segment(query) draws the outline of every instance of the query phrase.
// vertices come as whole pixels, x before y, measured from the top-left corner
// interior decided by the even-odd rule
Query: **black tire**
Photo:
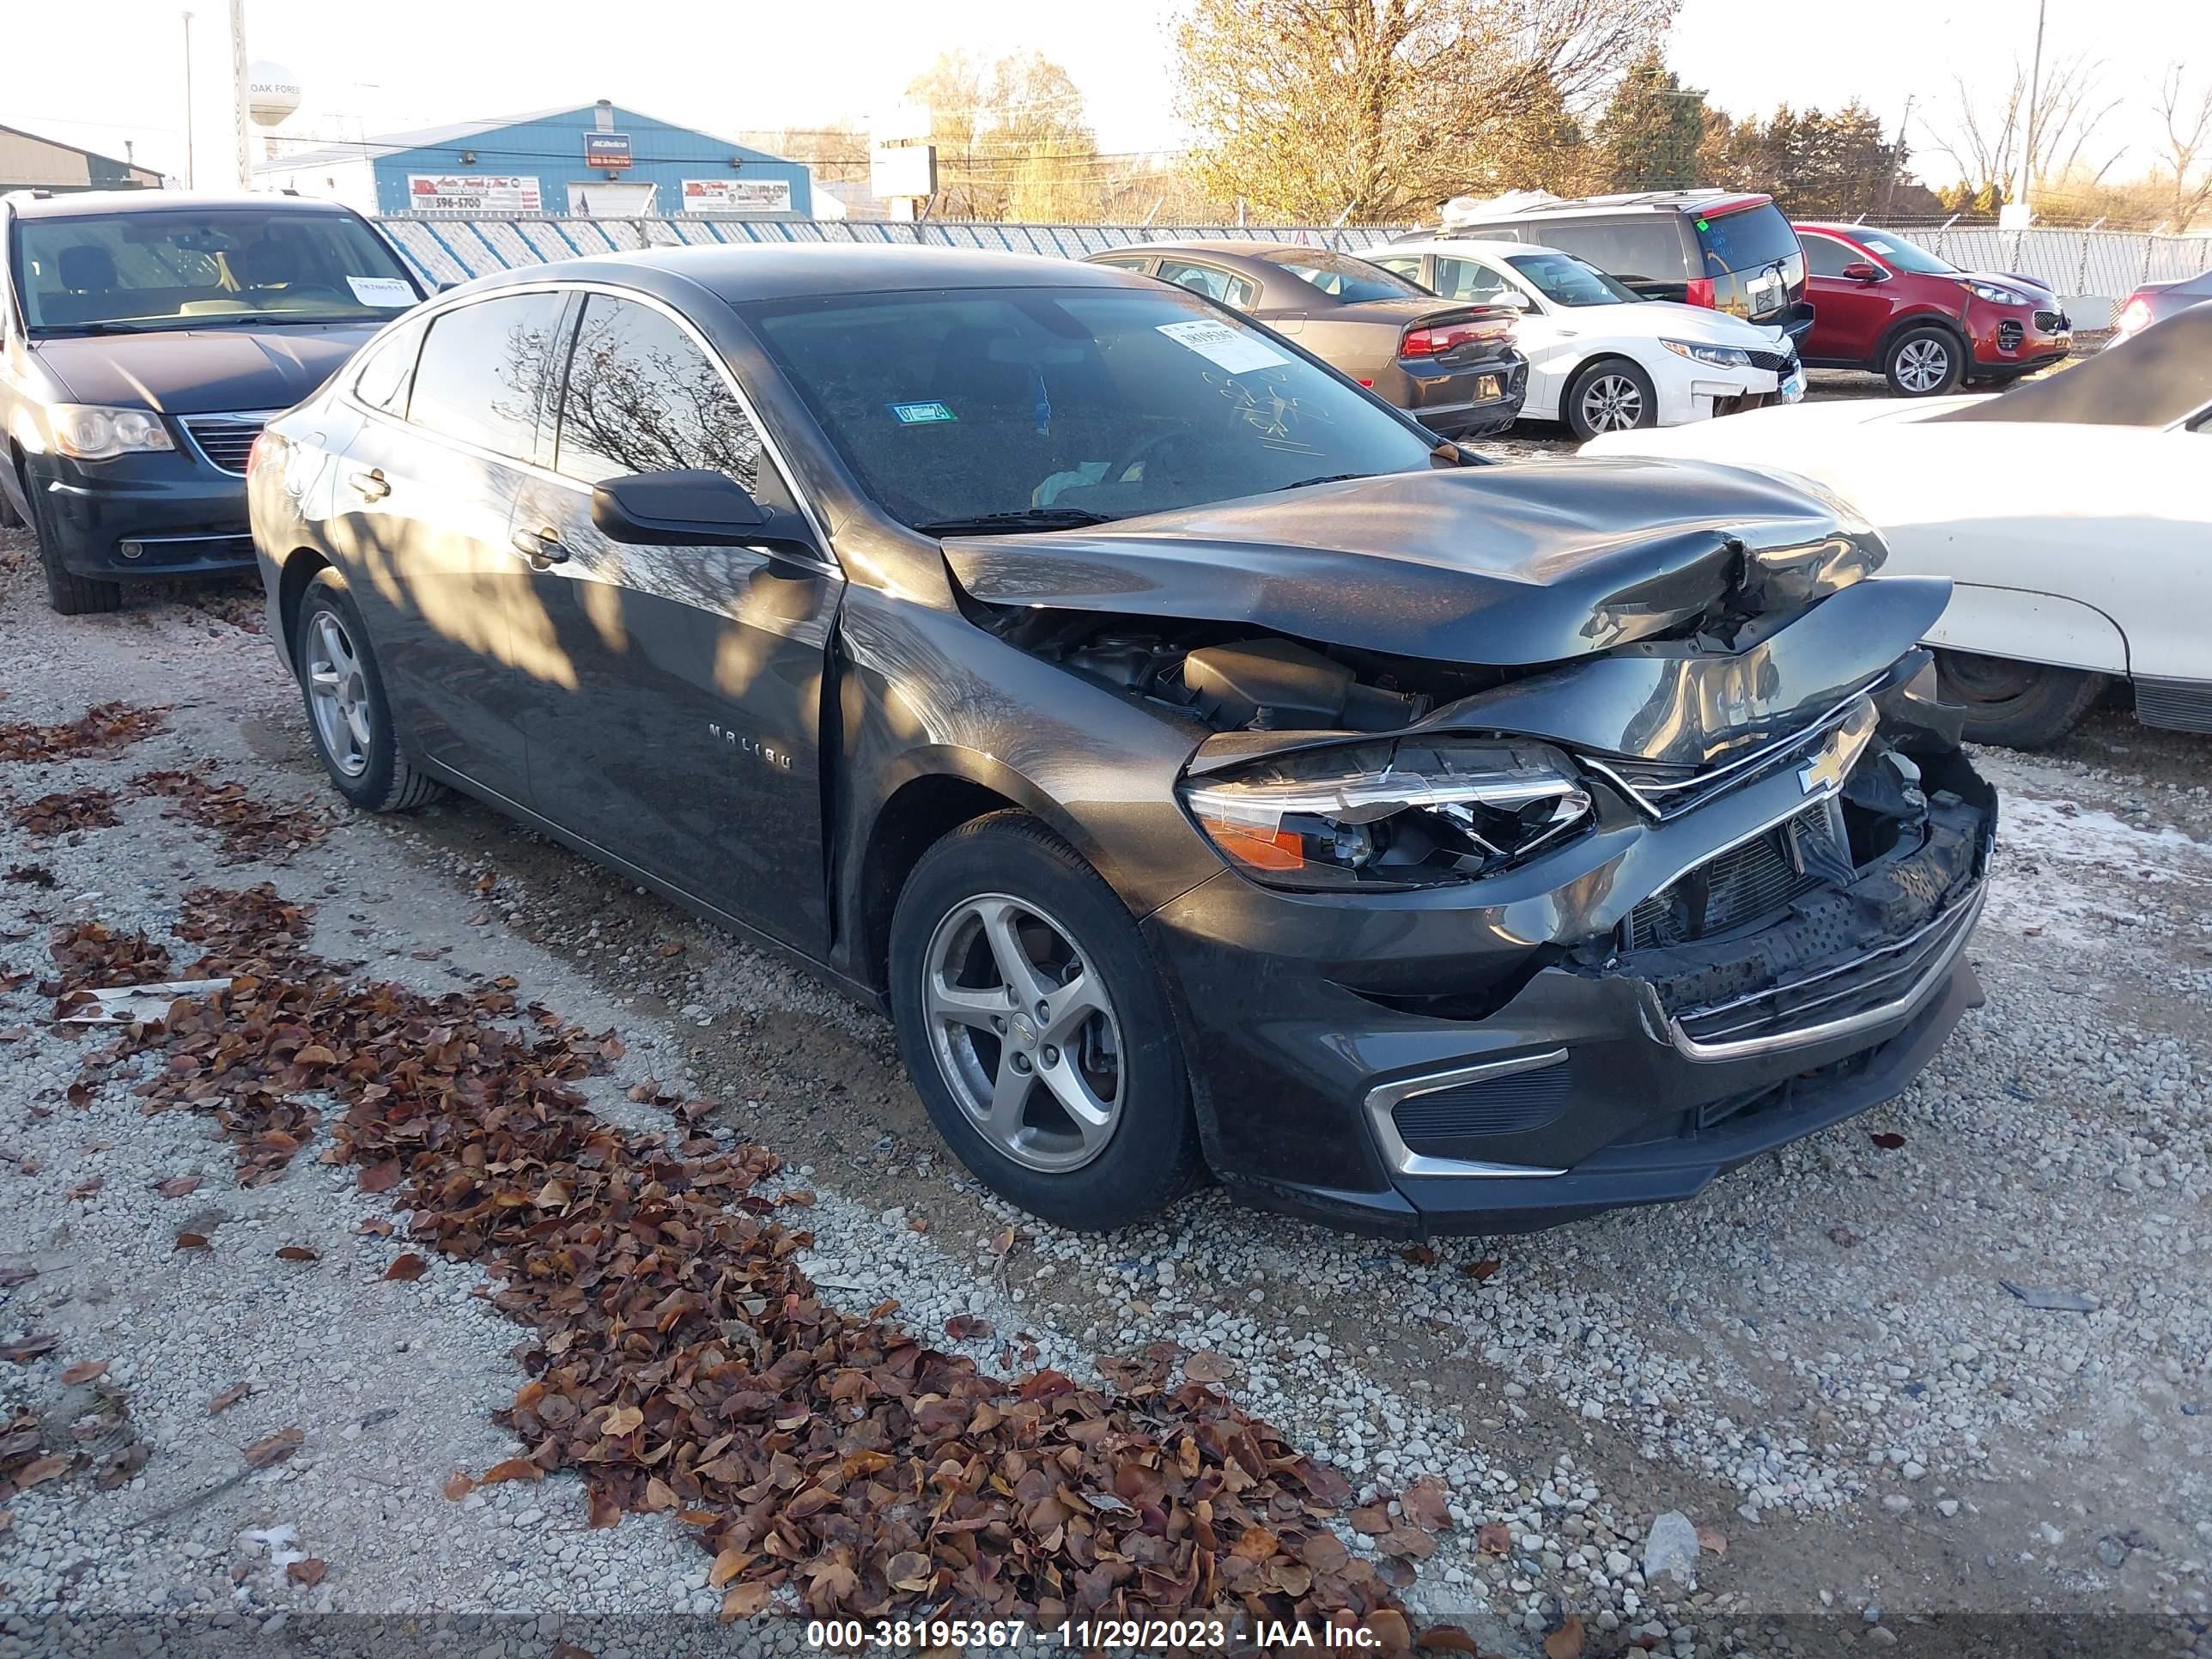
[[[1640,429],[1656,425],[1658,412],[1656,390],[1650,378],[1638,365],[1626,358],[1607,356],[1583,366],[1573,377],[1562,400],[1561,416],[1577,440],[1585,441],[1603,431]],[[1597,409],[1585,409],[1585,403],[1608,404],[1626,416],[1632,404],[1633,418],[1606,422]],[[1617,388],[1611,396],[1605,395],[1608,386]]]
[[[83,576],[67,571],[62,564],[55,540],[40,522],[36,499],[26,495],[33,506],[29,527],[36,544],[51,606],[57,613],[65,616],[112,613],[123,608],[122,586],[115,581]]]
[[[374,653],[356,607],[341,575],[326,567],[316,574],[303,596],[294,628],[293,652],[312,741],[335,787],[355,805],[376,812],[411,811],[440,796],[443,787],[411,767],[399,752],[396,732]],[[334,752],[319,717],[312,676],[319,618],[331,617],[352,650],[358,672],[358,702],[365,715],[368,737],[358,770]]]
[[[1152,1215],[1190,1189],[1202,1172],[1202,1160],[1168,985],[1134,921],[1111,887],[1071,848],[1029,815],[1009,810],[972,821],[947,834],[923,855],[904,884],[892,921],[890,955],[890,999],[904,1065],[933,1121],[957,1158],[992,1189],[1032,1214],[1067,1229],[1101,1231],[1127,1226]],[[1028,1166],[987,1134],[957,1097],[927,1010],[926,989],[933,976],[932,951],[966,905],[999,895],[1035,908],[1079,950],[1085,968],[1102,981],[1113,1012],[1119,1082],[1109,1138],[1079,1167],[1048,1171]],[[996,1050],[994,1066],[1012,1063],[1012,1049],[978,1032],[973,1041]]]
[[[1955,391],[1965,379],[1968,354],[1964,342],[1955,331],[1934,324],[1904,328],[1887,343],[1880,368],[1893,395],[1908,398],[1943,396]]]
[[[2072,729],[2101,698],[2110,681],[2100,674],[1944,650],[1937,653],[1939,684],[1944,699],[1966,709],[1963,734],[1971,742],[2034,750],[2054,743]]]

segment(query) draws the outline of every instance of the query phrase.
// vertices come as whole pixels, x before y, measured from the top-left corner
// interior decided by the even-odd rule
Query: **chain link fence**
[[[702,217],[606,220],[423,216],[383,218],[378,222],[421,275],[434,283],[451,283],[516,266],[611,251],[688,245],[823,242],[981,248],[1073,258],[1132,243],[1200,238],[1300,242],[1355,252],[1405,233],[1406,227],[1155,227],[732,219]],[[1942,226],[1923,228],[1896,228],[1962,269],[2017,273],[2043,281],[2066,299],[2081,328],[2101,329],[2126,295],[2142,283],[2183,279],[2212,269],[2212,236],[2175,236],[2120,231]]]

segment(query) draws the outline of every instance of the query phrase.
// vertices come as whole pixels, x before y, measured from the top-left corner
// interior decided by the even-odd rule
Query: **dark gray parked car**
[[[2166,318],[2201,304],[2212,303],[2212,270],[2185,280],[2145,284],[2136,289],[2122,307],[2116,319],[2116,338],[2121,341]]]
[[[1881,539],[1829,497],[1733,468],[1649,461],[1485,465],[1269,334],[1192,295],[1122,271],[1009,255],[819,246],[653,250],[482,278],[385,331],[332,385],[269,425],[249,484],[273,637],[299,677],[321,760],[349,800],[389,810],[454,784],[682,902],[787,951],[894,1018],[914,1085],[951,1147],[1000,1193],[1057,1223],[1103,1228],[1146,1215],[1208,1168],[1247,1200],[1379,1231],[1492,1230],[1691,1194],[1727,1168],[1887,1098],[1923,1066],[1978,992],[1963,949],[1982,900],[1996,801],[1961,754],[1920,639],[1948,600],[1942,580],[1874,580]]]
[[[1520,313],[1510,307],[1443,301],[1429,290],[1362,259],[1304,245],[1222,240],[1198,240],[1121,248],[1091,256],[1087,262],[1142,272],[1192,290],[1267,325],[1443,436],[1457,439],[1502,431],[1517,419],[1526,394],[1527,362],[1512,338]]]

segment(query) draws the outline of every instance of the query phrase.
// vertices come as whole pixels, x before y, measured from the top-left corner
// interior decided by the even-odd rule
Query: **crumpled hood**
[[[1508,667],[1562,661],[1653,637],[1723,606],[1756,611],[1798,605],[1870,574],[1884,556],[1880,539],[1784,481],[1715,464],[1640,459],[1583,459],[1384,475],[1125,520],[1092,529],[947,540],[944,554],[961,588],[986,605],[1242,623],[1318,642],[1443,662]]]
[[[38,360],[71,401],[88,404],[142,409],[173,415],[288,409],[312,394],[383,325],[379,321],[354,324],[168,331],[40,339],[33,343]]]

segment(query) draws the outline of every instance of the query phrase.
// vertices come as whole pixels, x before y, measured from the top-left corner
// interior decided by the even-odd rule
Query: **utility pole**
[[[1889,216],[1902,155],[1905,149],[1911,113],[1914,100],[1913,94],[1907,94],[1896,140],[1892,150],[1883,193],[1881,214],[1886,222]]]
[[[237,185],[242,191],[251,191],[252,185],[252,167],[249,120],[249,75],[243,0],[230,0],[233,71],[233,118]]]
[[[2045,29],[2045,0],[2038,0],[2038,18],[2032,55],[2026,107],[2023,120],[2023,137],[2015,200],[2023,210],[2028,207],[2035,149],[2038,105],[2039,98],[2039,70]]]
[[[191,27],[195,15],[189,9],[183,11],[185,106],[185,133],[186,146],[185,185],[187,190],[193,188],[195,183],[193,124],[194,106],[192,87]]]

